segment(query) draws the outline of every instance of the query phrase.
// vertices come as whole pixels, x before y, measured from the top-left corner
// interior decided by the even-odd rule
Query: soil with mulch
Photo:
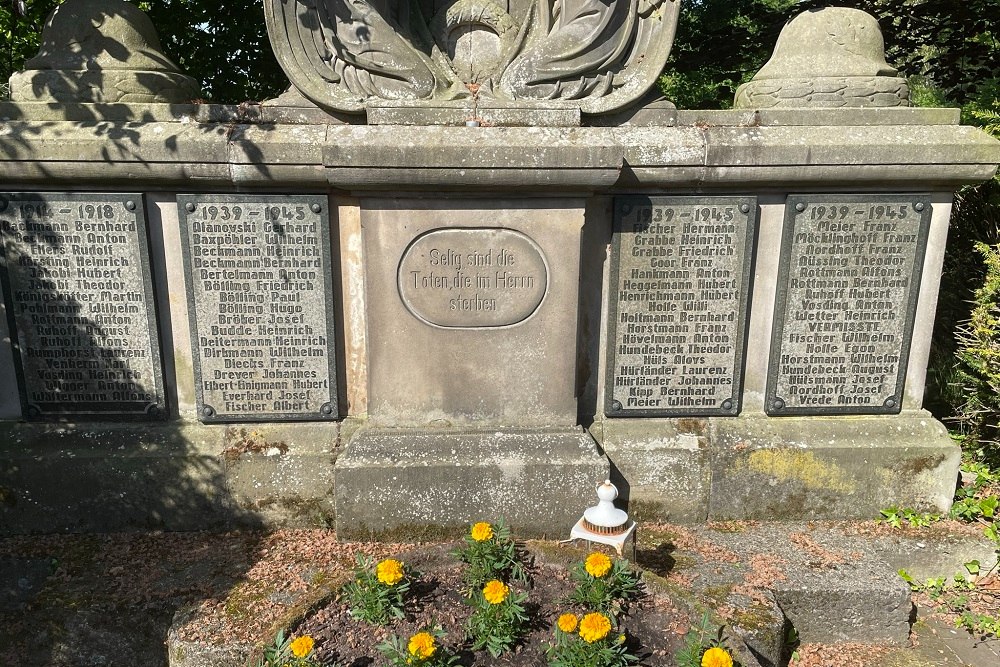
[[[548,664],[544,650],[552,640],[556,620],[560,614],[570,611],[580,614],[589,611],[567,602],[574,586],[566,566],[535,562],[530,566],[531,584],[523,589],[528,593],[527,609],[530,620],[527,634],[510,653],[494,658],[484,650],[471,651],[472,642],[464,637],[465,624],[473,610],[462,595],[465,586],[462,577],[464,565],[448,553],[456,545],[442,545],[398,556],[420,575],[412,587],[404,618],[381,628],[351,617],[347,604],[336,599],[317,609],[296,628],[295,634],[310,634],[316,641],[317,657],[344,667],[381,667],[391,663],[376,647],[394,634],[405,642],[411,635],[438,624],[446,635],[444,646],[451,653],[460,656],[459,664],[465,666],[493,666],[542,667]],[[690,627],[690,619],[660,596],[646,594],[631,604],[617,632],[626,634],[629,652],[639,657],[643,665],[664,665],[682,644],[683,632]],[[521,590],[516,583],[513,590]]]

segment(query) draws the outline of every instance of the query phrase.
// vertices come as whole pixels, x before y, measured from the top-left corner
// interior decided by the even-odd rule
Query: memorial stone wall
[[[18,73],[20,97],[0,104],[0,490],[8,529],[199,525],[251,520],[298,525],[335,524],[339,536],[393,536],[505,517],[524,534],[563,534],[592,501],[593,483],[611,476],[638,518],[698,520],[865,517],[891,504],[944,512],[951,500],[960,452],[921,404],[953,192],[993,175],[1000,143],[959,123],[957,110],[909,108],[905,82],[886,63],[872,20],[854,9],[808,13],[729,111],[684,111],[642,98],[666,63],[679,3],[669,3],[669,14],[638,14],[628,3],[594,3],[595,13],[618,27],[592,36],[577,59],[555,57],[580,24],[506,31],[505,56],[443,68],[443,59],[428,61],[412,45],[410,28],[448,44],[447,22],[409,26],[400,36],[378,10],[365,15],[393,62],[367,62],[334,30],[315,40],[311,27],[269,0],[267,22],[294,89],[252,109],[184,103],[190,83],[163,57],[162,70],[120,69],[115,91],[156,81],[141,99],[27,98],[33,81],[91,80],[92,73],[50,69]],[[832,79],[795,69],[830,62],[854,69],[837,73],[835,93],[799,95]],[[319,76],[343,52],[354,56],[336,82]],[[530,16],[530,3],[510,3],[504,27]],[[315,3],[319,26],[338,0]],[[838,59],[846,34],[858,58]],[[39,491],[40,479],[59,479],[57,491]]]

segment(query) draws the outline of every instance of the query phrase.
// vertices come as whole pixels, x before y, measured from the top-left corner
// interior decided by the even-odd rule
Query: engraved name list
[[[613,416],[735,415],[739,409],[751,249],[756,223],[756,201],[747,197],[679,198],[623,197],[616,200],[612,264],[612,302],[609,312],[609,359],[606,386],[606,414]]]
[[[334,360],[328,206],[324,196],[214,195],[177,197],[183,224],[186,272],[189,277],[189,310],[194,352],[199,415],[202,421],[331,419],[337,416]]]
[[[906,195],[806,195],[789,197],[782,246],[766,401],[767,412],[772,415],[845,413],[868,414],[899,413],[931,210],[929,197]]]
[[[13,193],[0,195],[0,232],[3,238],[4,286],[11,329],[17,335],[16,353],[23,411],[28,420],[72,416],[129,419],[163,419],[166,413],[142,195],[74,193]]]

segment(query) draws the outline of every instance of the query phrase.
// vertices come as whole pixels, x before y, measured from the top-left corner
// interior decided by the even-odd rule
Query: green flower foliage
[[[550,667],[626,667],[639,663],[638,658],[628,652],[626,633],[612,632],[605,638],[592,642],[586,642],[577,632],[564,632],[557,626],[554,631],[554,641],[550,643],[546,649],[546,654]]]
[[[571,597],[572,601],[586,608],[600,611],[612,617],[616,617],[622,612],[627,610],[629,603],[639,596],[639,579],[625,559],[617,559],[612,561],[610,570],[602,576],[598,577],[588,573],[585,562],[575,563],[570,572],[571,579],[577,583]]]
[[[402,639],[394,635],[375,648],[385,655],[393,667],[449,667],[459,662],[459,656],[454,655],[442,646],[445,636],[443,631],[439,626],[420,631],[407,640]]]
[[[685,634],[683,646],[674,655],[674,661],[678,667],[702,667],[702,658],[708,650],[714,648],[726,650],[724,644],[725,630],[723,626],[715,627],[711,621],[709,614],[706,612],[702,617],[698,625],[692,628]],[[738,667],[738,663],[730,654],[733,664]]]
[[[486,650],[492,657],[497,657],[511,650],[527,631],[528,618],[524,605],[528,594],[508,591],[500,602],[491,602],[482,590],[473,595],[471,603],[473,610],[466,624],[466,634],[471,641],[473,650]]]
[[[405,618],[403,608],[413,575],[404,569],[404,577],[392,585],[379,579],[374,561],[358,554],[354,573],[354,579],[343,587],[342,593],[350,609],[351,615],[372,624],[383,625],[395,619]]]
[[[336,667],[336,665],[329,665],[316,661],[313,657],[311,638],[294,637],[290,635],[286,637],[283,629],[279,630],[272,644],[263,648],[263,653],[256,663],[248,663],[258,667]],[[297,644],[305,639],[309,640],[308,650],[303,652]]]
[[[476,540],[471,531],[464,537],[464,545],[451,554],[468,566],[463,574],[463,578],[468,586],[467,595],[472,596],[476,590],[481,589],[488,581],[496,579],[508,583],[512,582],[529,583],[529,577],[508,528],[501,519],[496,524],[490,525],[491,536],[484,540]],[[489,524],[475,524],[472,529],[481,526]]]

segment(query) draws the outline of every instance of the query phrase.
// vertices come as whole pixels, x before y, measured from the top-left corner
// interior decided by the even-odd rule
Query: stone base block
[[[853,417],[753,417],[690,419],[608,419],[591,429],[610,460],[613,478],[636,520],[666,520],[683,523],[732,519],[789,520],[878,518],[880,510],[893,505],[940,513],[949,511],[960,465],[960,449],[951,441],[945,428],[925,412],[916,411],[897,416]]]
[[[504,519],[521,537],[565,538],[586,507],[596,504],[596,484],[609,476],[609,466],[589,434],[580,429],[498,430],[485,431],[366,428],[356,433],[336,462],[337,536],[346,539],[373,538],[407,540],[462,534],[471,522]]]
[[[27,70],[14,73],[10,78],[10,97],[13,102],[25,101],[32,102],[40,101],[54,103],[71,102],[104,104],[187,103],[200,95],[198,83],[190,77],[176,72],[160,71],[94,69],[90,70]]]
[[[959,471],[961,449],[950,440],[945,427],[921,410],[897,416],[833,418],[812,417],[746,418],[713,421],[710,438],[712,477],[708,518],[715,520],[734,519],[790,520],[876,518],[881,509],[894,505],[945,514],[951,506]]]
[[[333,524],[333,462],[341,424],[295,424],[210,426],[188,423],[147,425],[76,425],[0,424],[0,535],[35,533],[140,530],[197,530],[265,526],[317,527]]]
[[[854,573],[850,576],[833,576],[814,573],[811,578],[800,574],[792,584],[777,583],[774,592],[779,605],[802,641],[813,643],[836,643],[847,642],[904,644],[908,639],[912,613],[911,592],[909,587],[899,576],[886,569],[880,572]]]
[[[608,420],[594,431],[611,463],[613,482],[618,486],[621,500],[636,520],[666,520],[682,523],[692,523],[706,520],[709,506],[710,472],[708,453],[707,421],[702,419],[649,419],[627,420]]]
[[[693,526],[687,533],[687,541],[698,545],[695,554],[678,548],[676,557],[693,561],[683,572],[694,581],[695,589],[707,595],[726,591],[735,596],[751,594],[759,601],[735,618],[735,627],[753,628],[756,615],[770,616],[770,600],[774,600],[804,643],[879,642],[906,643],[909,633],[912,607],[909,587],[872,547],[879,540],[846,533],[836,526],[819,526],[815,523],[777,522],[731,523]],[[762,598],[752,587],[766,587],[767,594]],[[757,639],[767,646],[774,637],[762,636]],[[720,553],[734,556],[723,561],[717,559]]]

